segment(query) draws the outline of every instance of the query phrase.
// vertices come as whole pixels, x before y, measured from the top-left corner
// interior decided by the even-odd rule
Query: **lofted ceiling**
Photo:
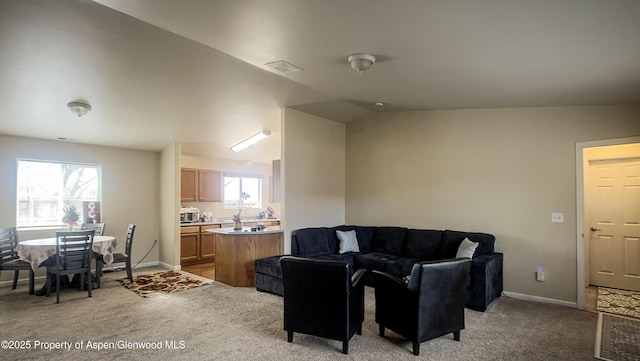
[[[289,107],[345,123],[383,111],[640,103],[640,0],[418,0],[396,1],[374,0],[182,0],[4,0],[0,2],[0,133],[48,139],[65,138],[69,141],[139,149],[159,150],[174,142],[184,142],[183,151],[188,154],[267,163],[280,156],[280,108]],[[345,58],[355,52],[369,52],[379,60],[362,75],[351,69]],[[272,130],[272,137],[240,153],[232,153],[229,146],[263,129]],[[66,102],[86,100],[94,109],[81,119],[67,111]],[[282,59],[304,70],[283,74],[263,65]]]

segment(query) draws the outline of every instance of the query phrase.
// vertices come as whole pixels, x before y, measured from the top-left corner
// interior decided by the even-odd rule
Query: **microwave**
[[[199,209],[195,208],[181,208],[180,213],[180,223],[194,223],[199,221],[199,217],[200,213]]]

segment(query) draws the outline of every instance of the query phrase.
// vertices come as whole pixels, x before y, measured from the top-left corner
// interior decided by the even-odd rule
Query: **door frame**
[[[640,137],[629,137],[627,138],[622,138],[599,140],[592,141],[576,142],[576,227],[577,261],[577,305],[578,309],[584,309],[585,305],[586,271],[586,263],[584,233],[585,222],[584,195],[584,156],[583,152],[585,148],[589,148],[607,146],[640,143]]]

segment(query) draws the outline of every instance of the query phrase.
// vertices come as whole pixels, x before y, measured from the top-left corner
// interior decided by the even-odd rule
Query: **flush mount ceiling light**
[[[86,115],[91,110],[91,106],[88,104],[81,102],[68,102],[67,106],[71,112],[75,114],[79,117]]]
[[[350,54],[347,59],[351,65],[352,68],[357,71],[361,74],[363,72],[367,70],[375,63],[376,59],[373,55],[362,53]]]
[[[234,152],[238,152],[258,142],[267,137],[272,133],[268,130],[264,130],[242,141],[231,147],[231,148]]]
[[[279,60],[279,61],[270,62],[265,64],[264,65],[269,67],[279,72],[284,73],[299,71],[303,70],[302,69],[294,65],[283,60]]]

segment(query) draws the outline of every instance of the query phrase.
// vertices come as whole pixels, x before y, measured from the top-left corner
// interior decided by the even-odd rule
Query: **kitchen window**
[[[244,192],[250,196],[246,199],[243,204],[243,208],[262,208],[262,177],[240,176],[224,175],[224,209],[231,209],[238,210],[240,198],[240,195]]]
[[[63,208],[70,205],[75,206],[80,217],[78,223],[100,221],[100,166],[84,164],[18,159],[17,184],[17,209],[16,213],[17,227],[63,226]]]

